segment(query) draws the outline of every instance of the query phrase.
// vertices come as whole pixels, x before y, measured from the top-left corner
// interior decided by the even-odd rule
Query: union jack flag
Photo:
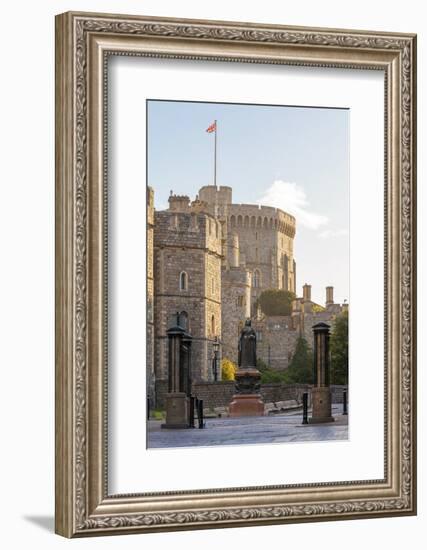
[[[216,132],[216,121],[210,125],[206,130],[207,134],[208,133]]]

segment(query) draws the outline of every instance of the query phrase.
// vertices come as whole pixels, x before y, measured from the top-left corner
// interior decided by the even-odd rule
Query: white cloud
[[[346,236],[348,235],[348,230],[346,229],[341,229],[335,230],[327,229],[318,234],[319,238],[326,239],[335,237]]]
[[[322,226],[327,225],[329,221],[326,216],[313,212],[310,208],[306,193],[302,186],[292,183],[280,180],[276,180],[265,192],[263,196],[257,201],[257,203],[278,208],[296,217],[297,223],[307,228],[315,230]]]

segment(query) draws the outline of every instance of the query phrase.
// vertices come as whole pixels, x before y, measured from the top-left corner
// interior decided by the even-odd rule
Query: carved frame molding
[[[273,26],[243,23],[185,20],[69,12],[56,17],[56,408],[56,532],[66,537],[139,532],[416,514],[416,425],[415,421],[416,301],[416,198],[415,194],[416,42],[415,35]],[[133,55],[253,63],[292,64],[307,66],[381,69],[385,72],[386,262],[386,366],[385,479],[359,482],[311,484],[292,486],[256,487],[111,496],[107,494],[106,411],[105,263],[106,99],[106,60],[109,55]]]

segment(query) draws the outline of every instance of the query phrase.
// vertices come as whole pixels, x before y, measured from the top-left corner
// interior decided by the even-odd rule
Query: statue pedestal
[[[254,416],[264,416],[264,404],[259,394],[237,394],[233,396],[233,399],[229,406],[229,417]]]
[[[308,420],[310,424],[323,423],[334,422],[334,419],[332,415],[331,394],[331,391],[329,387],[316,387],[312,389],[312,417]]]
[[[182,429],[189,428],[189,400],[185,392],[175,392],[166,394],[166,423],[161,425],[161,428],[170,429]]]
[[[245,367],[238,370],[236,374],[236,392],[229,406],[229,417],[252,416],[264,416],[264,404],[259,393],[260,387],[260,380],[261,376],[259,371],[253,367]]]

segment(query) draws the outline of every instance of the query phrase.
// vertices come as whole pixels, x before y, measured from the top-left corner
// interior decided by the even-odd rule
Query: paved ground
[[[152,420],[148,421],[148,448],[167,448],[197,446],[232,445],[309,441],[344,440],[348,438],[348,416],[342,416],[342,405],[333,406],[334,423],[315,425],[302,425],[302,411],[295,411],[283,414],[263,417],[221,418],[207,419],[205,429],[183,429],[174,430],[161,428],[162,421]]]

